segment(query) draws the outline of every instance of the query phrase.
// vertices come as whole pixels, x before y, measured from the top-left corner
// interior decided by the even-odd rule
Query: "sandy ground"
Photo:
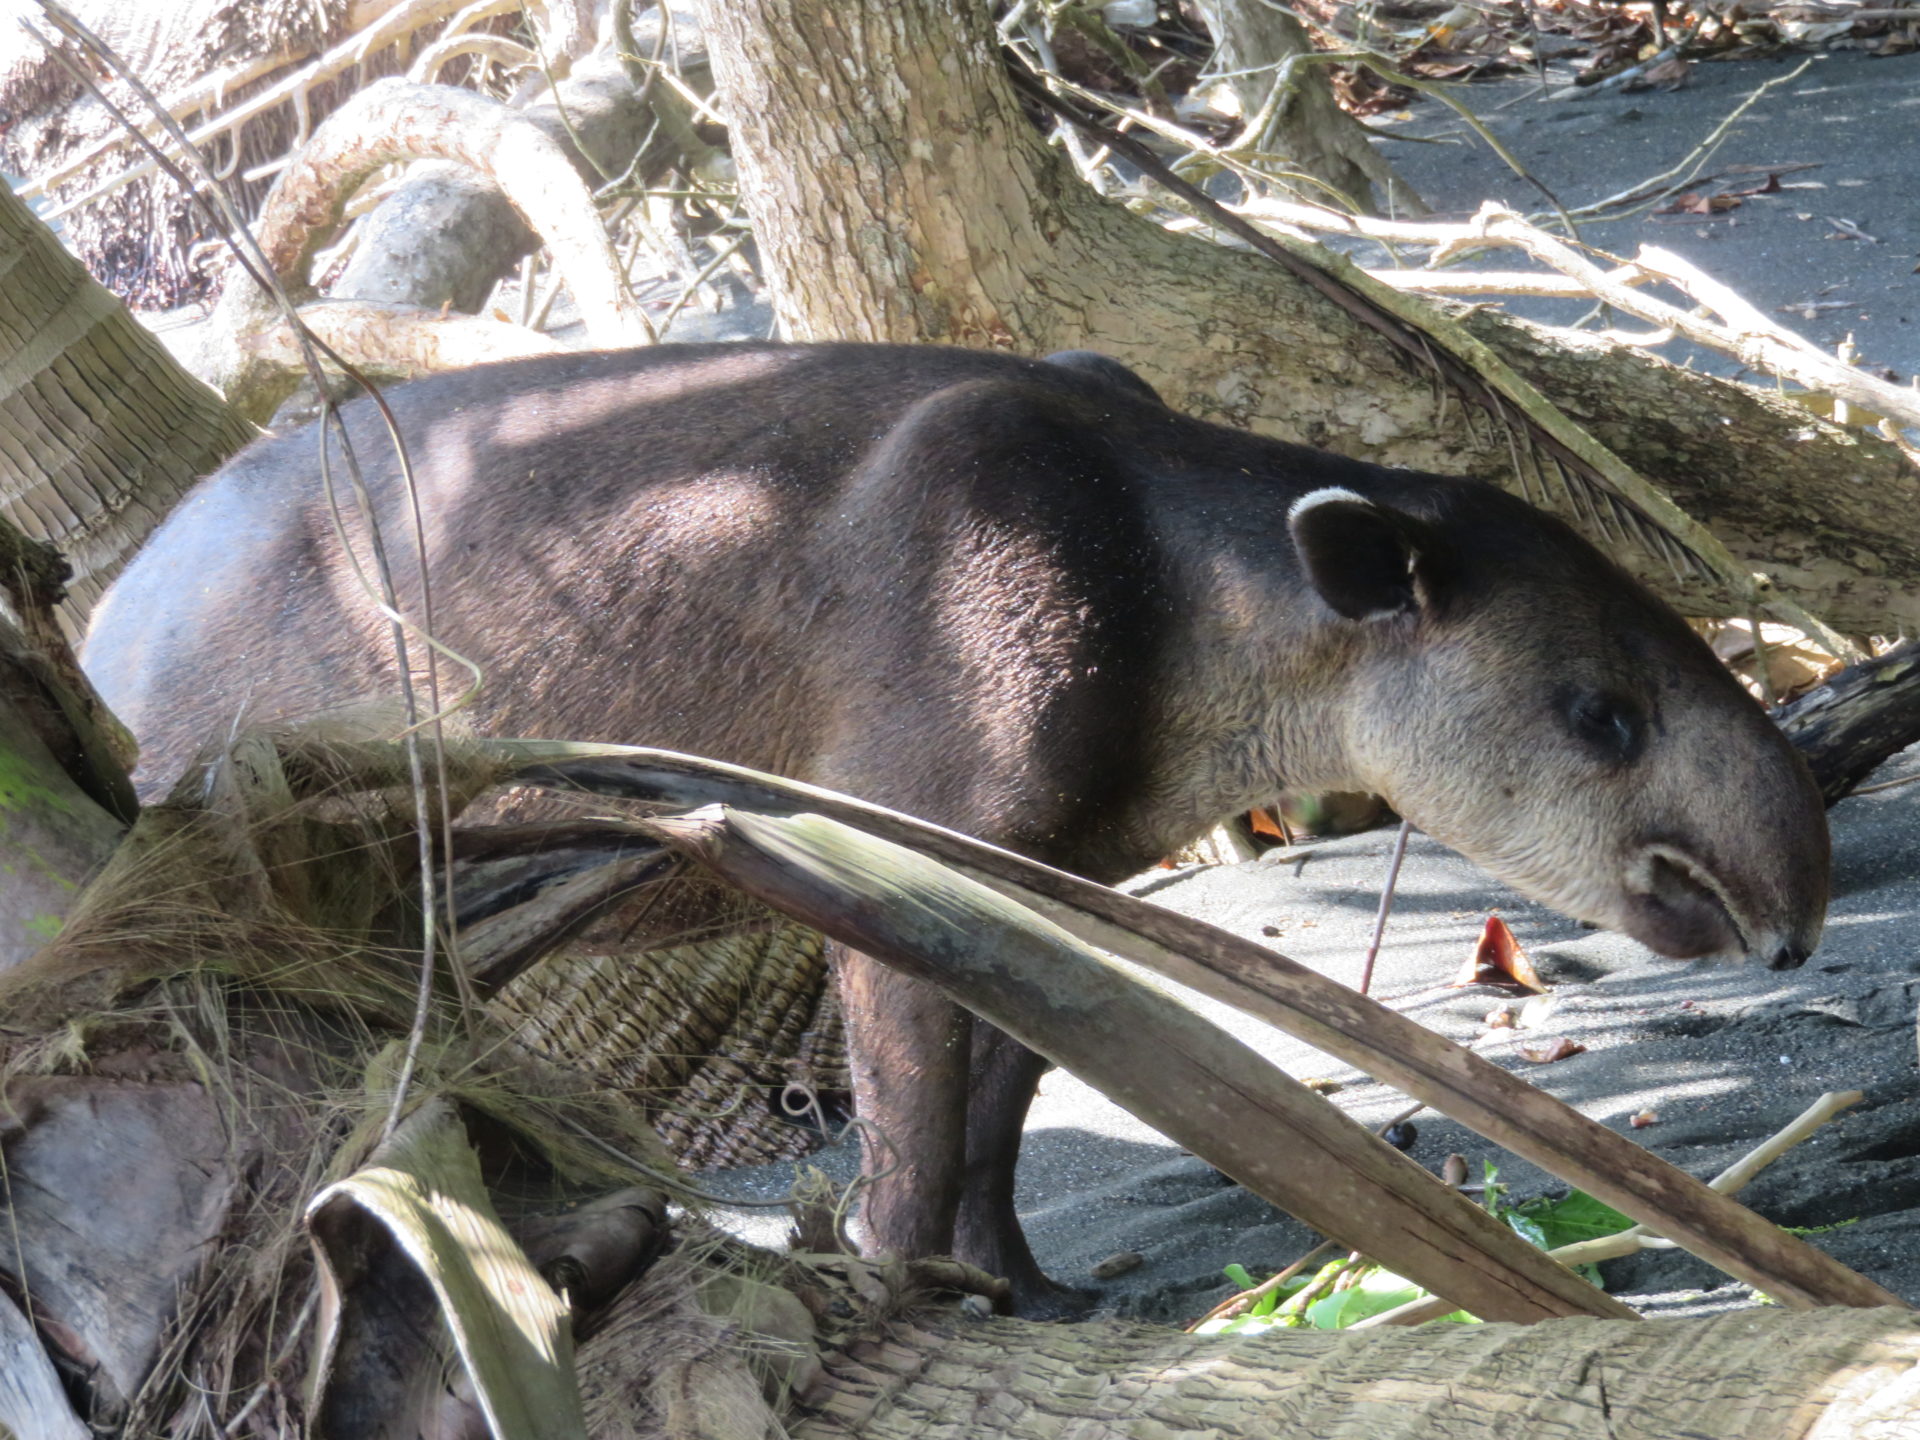
[[[1830,1090],[1862,1089],[1867,1100],[1763,1175],[1744,1195],[1758,1212],[1791,1226],[1842,1225],[1811,1241],[1905,1297],[1920,1303],[1920,1095],[1914,1033],[1920,952],[1920,784],[1850,799],[1834,809],[1835,897],[1824,944],[1804,969],[1791,973],[1662,961],[1623,937],[1586,931],[1522,899],[1435,843],[1415,837],[1374,991],[1379,997],[1456,1041],[1472,1040],[1499,993],[1446,988],[1492,909],[1511,924],[1553,986],[1554,1010],[1543,1032],[1579,1040],[1587,1052],[1544,1067],[1519,1060],[1506,1040],[1481,1050],[1596,1120],[1628,1133],[1628,1116],[1649,1108],[1661,1117],[1632,1138],[1705,1179]],[[1920,55],[1888,60],[1830,54],[1765,100],[1728,137],[1709,168],[1807,163],[1820,167],[1782,177],[1791,188],[1713,218],[1645,216],[1591,228],[1588,241],[1625,255],[1647,242],[1676,249],[1768,310],[1805,301],[1846,304],[1782,321],[1827,345],[1854,334],[1866,359],[1909,377],[1920,365]],[[1302,1255],[1318,1238],[1061,1072],[1043,1082],[1022,1155],[1019,1202],[1037,1254],[1058,1279],[1099,1290],[1107,1309],[1184,1322],[1230,1291],[1220,1268],[1233,1261],[1261,1274]],[[1533,81],[1474,87],[1464,96],[1568,207],[1614,194],[1676,163],[1748,93],[1806,58],[1699,66],[1687,89],[1543,103]],[[1390,829],[1311,845],[1305,859],[1155,873],[1131,888],[1275,947],[1334,978],[1357,979],[1392,837]],[[1535,193],[1477,145],[1394,142],[1391,158],[1439,211],[1470,212],[1487,196],[1536,209]],[[1680,1252],[1649,1252],[1605,1266],[1607,1286],[1641,1309],[1671,1314],[1752,1303],[1750,1291]],[[1372,1125],[1403,1109],[1403,1097],[1272,1029],[1195,996],[1189,1001],[1294,1074],[1346,1081],[1335,1103]],[[1411,1155],[1436,1169],[1451,1151],[1498,1164],[1516,1199],[1562,1187],[1462,1128],[1426,1113]],[[784,1189],[788,1170],[710,1176],[715,1189],[765,1197]],[[1425,104],[1396,133],[1460,141],[1463,128],[1437,105]],[[1093,1281],[1091,1267],[1119,1251],[1139,1251],[1144,1263],[1117,1280]],[[781,1224],[765,1211],[740,1211],[733,1221],[748,1235],[776,1244]],[[1919,749],[1888,765],[1876,779],[1920,773]],[[842,1148],[823,1163],[845,1177],[853,1158]],[[1540,303],[1531,314],[1565,321],[1569,307]],[[1875,239],[1842,239],[1844,219]]]
[[[1711,216],[1646,214],[1581,227],[1584,242],[1629,259],[1643,244],[1669,248],[1733,287],[1783,325],[1830,348],[1853,335],[1864,364],[1893,367],[1903,383],[1920,369],[1920,279],[1913,274],[1920,247],[1920,53],[1884,59],[1839,52],[1696,64],[1687,85],[1675,91],[1605,92],[1574,100],[1545,101],[1538,81],[1514,80],[1454,89],[1528,171],[1571,211],[1629,190],[1682,162],[1749,95],[1768,81],[1780,81],[1731,128],[1705,163],[1708,175],[1744,167],[1812,166],[1780,175],[1780,193],[1745,197],[1735,209]],[[1438,213],[1462,219],[1490,197],[1525,213],[1547,208],[1542,193],[1513,173],[1444,106],[1425,100],[1405,119],[1385,127],[1384,154]],[[1591,308],[1587,302],[1525,301],[1510,305],[1519,313],[1554,323],[1570,323]],[[1676,347],[1659,352],[1723,374],[1737,368],[1733,361]],[[1755,186],[1765,174],[1745,173],[1699,187],[1709,191]],[[1810,317],[1785,306],[1819,305]],[[1567,72],[1550,69],[1550,90]],[[1849,237],[1848,223],[1869,238]]]

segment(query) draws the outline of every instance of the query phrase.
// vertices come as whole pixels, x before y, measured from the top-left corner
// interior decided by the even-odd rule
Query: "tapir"
[[[491,733],[645,744],[697,753],[856,793],[1107,883],[1139,871],[1224,817],[1289,789],[1368,791],[1527,895],[1673,957],[1746,957],[1780,968],[1804,961],[1823,926],[1830,856],[1822,800],[1798,754],[1676,614],[1562,523],[1487,483],[1383,468],[1185,417],[1118,362],[1076,351],[1043,361],[935,347],[733,344],[542,357],[423,379],[388,397],[413,454],[438,635],[487,669],[476,715]],[[159,788],[239,720],[308,712],[394,691],[389,636],[335,542],[310,430],[259,442],[188,494],[104,598],[83,651],[92,679],[144,744],[142,783]],[[841,963],[857,1108],[899,1151],[865,1202],[866,1243],[912,1256],[949,1252],[1011,1280],[1020,1307],[1044,1312],[1054,1295],[1021,1236],[1011,1192],[1020,1127],[1043,1062],[941,997],[859,956]],[[418,610],[409,522],[380,418],[364,401],[346,410],[407,604]]]

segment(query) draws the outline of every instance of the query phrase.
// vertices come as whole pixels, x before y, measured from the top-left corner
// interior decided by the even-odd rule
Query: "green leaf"
[[[1241,1291],[1249,1290],[1255,1287],[1257,1283],[1246,1268],[1237,1263],[1229,1263],[1224,1267],[1223,1274]]]
[[[1322,1298],[1306,1308],[1305,1317],[1313,1328],[1324,1330],[1344,1329],[1373,1316],[1428,1297],[1428,1292],[1403,1277],[1375,1267],[1354,1285]],[[1477,1323],[1473,1317],[1458,1311],[1442,1318],[1449,1321]]]
[[[1574,1190],[1561,1199],[1541,1197],[1516,1207],[1514,1212],[1537,1226],[1543,1238],[1533,1241],[1548,1250],[1630,1229],[1634,1222],[1625,1215],[1582,1191]]]
[[[1507,1209],[1498,1216],[1516,1233],[1539,1249],[1546,1250],[1554,1248],[1548,1239],[1546,1230],[1540,1221],[1518,1209]]]

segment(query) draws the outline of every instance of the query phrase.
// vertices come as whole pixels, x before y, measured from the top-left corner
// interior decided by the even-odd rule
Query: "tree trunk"
[[[1075,1440],[1162,1440],[1166,1437],[1365,1437],[1370,1440],[1674,1440],[1700,1436],[1885,1440],[1913,1433],[1920,1320],[1894,1310],[1779,1312],[1748,1310],[1701,1320],[1553,1320],[1526,1327],[1433,1324],[1411,1331],[1201,1337],[1119,1320],[1064,1327],[1009,1320],[970,1322],[949,1315],[897,1322],[847,1343],[797,1399],[792,1440],[1072,1435]]]
[[[83,630],[88,611],[132,551],[186,489],[252,438],[253,428],[231,412],[219,396],[185,370],[60,244],[55,235],[4,184],[0,187],[0,357],[0,506],[27,535],[56,544],[74,568],[61,623],[71,637]]]
[[[927,0],[705,0],[704,16],[745,194],[785,326],[794,337],[943,342],[1030,352],[1093,347],[1133,366],[1181,410],[1382,463],[1489,476],[1520,490],[1509,433],[1436,389],[1433,372],[1265,257],[1171,234],[1092,194],[1045,145],[1023,114],[1004,75],[986,6]],[[1592,341],[1569,344],[1507,317],[1456,310],[1475,336],[1723,539],[1741,561],[1771,572],[1786,592],[1843,630],[1875,634],[1920,627],[1920,477],[1891,444],[1825,424],[1783,399]],[[1738,608],[1720,586],[1679,579],[1645,551],[1624,546],[1569,505],[1565,516],[1691,614],[1730,614]]]
[[[1290,13],[1262,0],[1192,0],[1215,42],[1217,67],[1229,74],[1243,122],[1266,117],[1258,134],[1241,133],[1234,141],[1284,158],[1287,165],[1335,187],[1369,212],[1403,216],[1427,211],[1417,195],[1374,148],[1362,123],[1339,107],[1325,65],[1302,66],[1294,81],[1294,92],[1268,110],[1278,64],[1314,49],[1303,25]],[[1310,201],[1322,203],[1328,198],[1311,185],[1284,186]]]
[[[122,822],[81,784],[91,760],[74,738],[55,679],[12,621],[0,613],[0,861],[0,973],[22,962],[56,935],[83,885],[103,866],[122,838]]]

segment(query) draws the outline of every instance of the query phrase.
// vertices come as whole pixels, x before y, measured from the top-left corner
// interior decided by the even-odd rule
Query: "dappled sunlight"
[[[488,444],[510,447],[550,444],[556,433],[607,426],[636,431],[645,427],[636,417],[636,408],[650,406],[681,407],[698,398],[712,399],[716,392],[754,385],[782,369],[803,361],[805,353],[741,348],[730,348],[706,361],[678,360],[674,365],[592,379],[566,379],[562,369],[549,389],[550,403],[502,408],[485,435]]]

